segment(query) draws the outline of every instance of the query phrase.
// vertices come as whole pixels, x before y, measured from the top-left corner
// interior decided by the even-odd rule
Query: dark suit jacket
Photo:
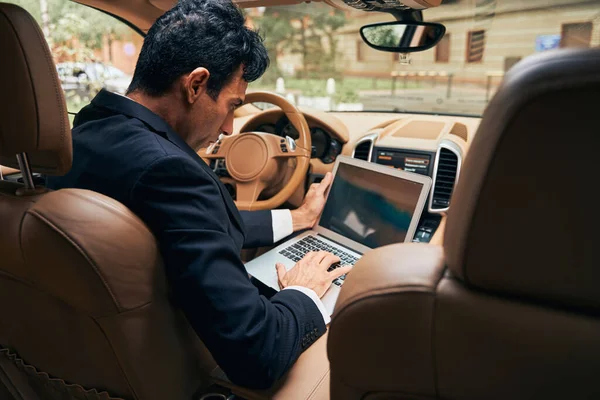
[[[227,191],[214,173],[194,151],[160,117],[141,105],[118,95],[103,91],[76,116],[73,132],[74,159],[72,168],[66,176],[48,178],[48,186],[53,189],[68,188],[89,189],[109,196],[124,204],[141,218],[153,232],[159,243],[175,305],[182,309],[192,326],[211,352],[217,362],[233,382],[252,388],[266,388],[285,373],[304,349],[325,332],[323,317],[312,300],[301,292],[294,290],[284,290],[266,300],[251,283],[240,257],[242,247],[268,244],[273,242],[271,213],[267,211],[239,213]]]

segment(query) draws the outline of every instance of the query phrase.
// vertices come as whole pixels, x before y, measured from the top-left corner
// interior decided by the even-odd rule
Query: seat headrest
[[[599,169],[597,161],[600,148],[600,49],[561,50],[531,57],[516,65],[506,76],[502,85],[484,113],[479,129],[465,160],[448,215],[444,246],[449,269],[472,287],[567,308],[600,309],[600,266],[598,250],[600,218],[595,205]]]
[[[72,160],[72,148],[70,128],[68,120],[65,101],[52,56],[40,28],[30,14],[20,7],[10,4],[0,3],[0,45],[3,55],[0,65],[0,157],[0,164],[18,168],[16,153],[28,153],[30,166],[33,171],[53,175],[62,175],[70,169]]]

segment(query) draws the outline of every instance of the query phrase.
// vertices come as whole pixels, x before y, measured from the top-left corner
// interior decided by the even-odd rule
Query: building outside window
[[[486,32],[485,30],[469,31],[468,33],[467,42],[467,46],[466,63],[479,63],[483,61],[485,46]]]
[[[440,42],[437,44],[435,52],[435,59],[437,63],[448,63],[450,59],[450,45],[451,35],[448,33],[446,33]]]
[[[560,47],[582,47],[589,48],[591,43],[592,34],[593,26],[592,22],[586,22],[582,23],[574,23],[562,24],[562,35],[561,40]]]
[[[359,61],[364,61],[364,56],[362,48],[363,46],[363,41],[361,40],[357,40],[356,45],[356,60]]]

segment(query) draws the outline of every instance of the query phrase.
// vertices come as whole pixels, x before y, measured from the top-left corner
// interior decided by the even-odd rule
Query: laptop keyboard
[[[310,234],[297,242],[278,252],[287,258],[295,262],[300,261],[309,251],[327,251],[337,256],[341,259],[340,263],[332,265],[329,269],[330,271],[341,266],[352,266],[359,260],[354,256],[345,252],[338,247],[334,247]],[[338,286],[341,286],[345,279],[346,275],[343,275],[332,282]]]

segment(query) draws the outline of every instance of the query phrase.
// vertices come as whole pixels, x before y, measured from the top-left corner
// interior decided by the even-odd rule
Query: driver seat
[[[0,67],[0,164],[20,169],[25,184],[0,181],[0,220],[2,224],[0,241],[0,398],[80,399],[111,398],[140,399],[191,399],[215,365],[213,360],[187,322],[168,302],[166,279],[155,239],[145,225],[123,205],[105,196],[85,190],[63,190],[52,192],[42,187],[33,187],[32,171],[54,176],[64,174],[70,169],[72,161],[71,135],[64,97],[51,54],[39,27],[26,11],[14,5],[0,3],[0,46],[4,54]]]
[[[66,189],[52,192],[32,184],[32,171],[48,175],[63,175],[70,169],[72,161],[72,140],[63,93],[51,55],[40,29],[28,13],[15,5],[0,3],[0,44],[4,57],[0,67],[0,165],[20,169],[25,184],[0,180],[0,350],[0,399],[55,400],[85,399],[188,400],[206,392],[206,387],[215,384],[217,392],[232,392],[250,400],[302,398],[316,400],[329,399],[329,366],[326,356],[326,334],[304,352],[286,375],[269,390],[257,391],[237,386],[228,380],[182,314],[170,306],[165,273],[155,238],[139,218],[119,202],[100,194],[86,190]]]

